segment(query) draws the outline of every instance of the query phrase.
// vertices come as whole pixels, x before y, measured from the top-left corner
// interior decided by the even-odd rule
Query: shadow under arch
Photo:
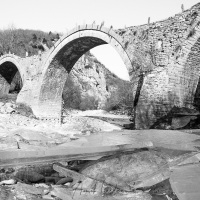
[[[101,27],[94,25],[87,25],[83,26],[80,26],[74,29],[67,34],[62,37],[51,49],[47,57],[47,58],[43,64],[43,68],[40,86],[41,86],[38,92],[38,105],[34,111],[36,115],[40,118],[53,119],[61,119],[61,111],[62,93],[65,82],[68,74],[71,70],[80,57],[91,49],[98,46],[105,44],[109,44],[118,52],[129,72],[132,70],[132,66],[131,62],[130,57],[126,51],[122,41],[121,37],[115,33],[112,29]]]
[[[11,55],[8,54],[1,57],[0,58],[0,67],[1,85],[0,96],[2,97],[8,95],[8,93],[12,92],[16,91],[18,94],[21,89],[23,84],[22,74],[20,65],[15,56],[11,54]]]

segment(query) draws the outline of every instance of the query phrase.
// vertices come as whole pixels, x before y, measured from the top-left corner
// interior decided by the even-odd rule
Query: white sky
[[[144,24],[147,23],[149,16],[151,18],[151,22],[162,20],[181,12],[181,4],[184,4],[184,8],[187,9],[200,1],[198,0],[0,0],[1,11],[0,12],[0,29],[6,28],[13,24],[17,28],[42,30],[47,32],[52,31],[65,33],[66,31],[71,29],[80,24],[86,23],[90,24],[94,21],[99,24],[104,21],[106,27],[110,27],[111,24],[115,29]],[[122,78],[128,79],[127,71],[121,59],[115,50],[109,45],[102,45],[104,46],[97,47],[91,51],[96,57],[112,71]]]

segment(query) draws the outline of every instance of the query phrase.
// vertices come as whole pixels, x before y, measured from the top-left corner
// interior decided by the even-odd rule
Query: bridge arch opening
[[[113,48],[109,48],[109,45],[102,45],[93,49],[92,49],[81,57],[75,64],[68,76],[64,86],[62,95],[63,101],[63,115],[68,109],[89,110],[103,110],[117,112],[130,113],[131,108],[133,103],[133,94],[128,72],[122,61],[120,57]]]
[[[39,104],[37,109],[35,109],[36,115],[41,118],[56,119],[60,119],[61,115],[62,95],[64,86],[68,76],[71,70],[75,64],[79,59],[83,55],[95,47],[100,46],[106,44],[110,44],[118,52],[122,59],[128,71],[131,70],[132,66],[129,56],[120,40],[119,36],[111,32],[109,32],[110,30],[103,31],[95,29],[83,29],[81,30],[76,30],[69,33],[58,41],[55,45],[51,50],[44,65],[44,68],[41,81],[41,88],[39,92]]]
[[[16,99],[17,97],[17,95],[20,91],[22,87],[22,79],[19,71],[18,68],[13,62],[9,61],[5,61],[0,64],[0,97],[3,98],[9,98]]]

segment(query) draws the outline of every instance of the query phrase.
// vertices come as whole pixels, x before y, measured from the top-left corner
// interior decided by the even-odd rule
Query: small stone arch
[[[12,54],[7,54],[0,57],[0,73],[1,75],[5,80],[1,89],[1,96],[5,94],[9,93],[9,91],[12,87],[9,90],[8,87],[10,83],[13,87],[13,89],[16,89],[16,86],[12,84],[11,83],[13,79],[17,72],[20,72],[16,75],[20,76],[21,80],[20,85],[22,84],[23,86],[23,81],[22,70],[20,65],[18,61],[19,58],[16,56]],[[20,90],[21,86],[19,89]],[[7,83],[7,87],[6,85]]]
[[[35,113],[38,117],[43,118],[51,118],[54,120],[61,117],[61,98],[64,85],[68,74],[71,70],[74,65],[81,56],[88,51],[93,48],[97,46],[105,44],[110,44],[118,52],[125,64],[129,73],[132,71],[132,65],[131,61],[130,56],[126,51],[126,47],[123,43],[122,38],[111,29],[95,25],[82,25],[84,26],[79,26],[69,32],[56,42],[48,54],[46,59],[43,64],[43,68],[42,75],[40,81],[40,89],[38,95],[38,108],[35,109]]]
[[[0,57],[0,66],[4,63],[6,62],[10,62],[14,64],[17,68],[20,73],[20,74],[22,78],[22,73],[23,75],[20,63],[18,61],[20,58],[19,57],[12,54],[6,54]],[[22,81],[24,81],[23,79]]]

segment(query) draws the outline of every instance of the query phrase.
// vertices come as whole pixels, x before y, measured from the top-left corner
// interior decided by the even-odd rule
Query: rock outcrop
[[[105,67],[92,55],[88,52],[88,53],[82,56],[75,65],[68,77],[64,87],[63,96],[66,106],[71,106],[77,108],[84,109],[82,110],[89,108],[89,109],[93,109],[102,108],[105,104],[106,101],[110,94],[106,89],[106,80],[104,72],[105,71]]]
[[[0,96],[1,98],[5,96],[4,95],[9,93],[10,84],[8,83],[2,75],[0,75]]]
[[[120,99],[117,99],[120,95],[116,96],[116,94],[119,90],[119,89],[123,84],[127,84],[127,81],[122,80],[117,77],[112,73],[102,64],[89,52],[88,52],[82,56],[75,65],[69,75],[65,84],[63,92],[64,107],[70,107],[84,110],[91,109],[103,109],[107,107],[108,101],[111,101],[120,102]],[[112,94],[115,92],[115,99],[112,99]]]

